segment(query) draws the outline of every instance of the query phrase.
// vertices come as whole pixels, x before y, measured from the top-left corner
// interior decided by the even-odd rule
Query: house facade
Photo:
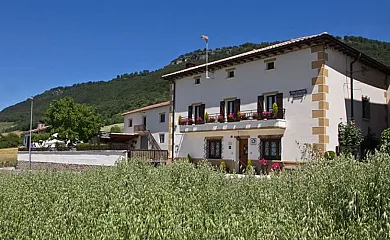
[[[276,161],[281,161],[287,164],[302,160],[302,149],[305,144],[310,144],[322,151],[335,150],[338,145],[338,124],[351,118],[351,94],[350,65],[353,60],[353,119],[361,128],[364,134],[373,133],[378,137],[383,130],[388,127],[388,92],[390,69],[347,45],[326,33],[295,39],[209,63],[209,79],[205,75],[205,64],[193,67],[162,76],[171,82],[171,93],[174,104],[170,109],[170,118],[172,125],[169,132],[170,155],[174,158],[190,155],[193,159],[208,159],[211,163],[218,164],[223,160],[229,168],[237,171],[247,165],[249,158],[254,163],[263,158]]]
[[[138,109],[127,112],[122,114],[124,118],[124,135],[133,135],[134,137],[132,140],[132,148],[137,149],[145,149],[164,150],[168,150],[168,117],[170,105],[169,101],[148,106]]]

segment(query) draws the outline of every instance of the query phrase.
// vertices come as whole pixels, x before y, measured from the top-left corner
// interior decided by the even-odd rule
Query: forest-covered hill
[[[165,74],[183,68],[185,62],[200,63],[204,61],[204,50],[199,50],[182,55],[163,68],[155,71],[151,71],[145,70],[141,72],[126,74],[122,74],[108,81],[90,82],[78,84],[71,86],[54,88],[36,96],[35,97],[34,117],[37,121],[43,118],[45,111],[52,100],[68,97],[74,98],[76,102],[95,106],[104,118],[107,124],[117,123],[123,121],[120,113],[158,102],[169,100],[169,83],[160,77]],[[342,40],[349,45],[361,51],[386,65],[390,66],[390,42],[382,42],[361,37],[349,36],[345,36]],[[28,101],[25,101],[9,107],[0,112],[0,122],[12,122],[16,125],[11,130],[28,130],[30,105]],[[246,43],[239,46],[226,47],[214,49],[210,51],[210,59],[214,60],[223,58],[266,46],[277,43],[278,42],[264,42],[259,44],[253,43]]]

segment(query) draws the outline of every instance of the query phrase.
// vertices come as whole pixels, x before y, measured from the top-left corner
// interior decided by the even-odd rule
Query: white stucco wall
[[[79,151],[75,152],[32,152],[31,162],[54,163],[68,164],[87,165],[112,166],[114,166],[116,162],[123,157],[125,158],[127,153],[126,151],[98,151],[90,152]],[[28,152],[18,152],[18,161],[29,161],[29,156]]]
[[[204,73],[201,77],[201,85],[194,85],[194,76],[187,77],[176,81],[176,105],[175,124],[177,124],[179,115],[187,117],[188,106],[197,103],[204,103],[209,114],[219,113],[219,105],[222,100],[234,97],[241,99],[241,111],[250,110],[256,110],[257,106],[257,97],[265,93],[277,91],[283,92],[284,100],[283,106],[286,110],[285,118],[287,122],[287,126],[282,139],[282,160],[293,160],[300,159],[301,153],[296,142],[305,143],[312,143],[318,141],[318,136],[312,136],[312,127],[318,125],[318,119],[311,119],[312,109],[316,108],[319,103],[313,103],[310,95],[314,89],[311,83],[314,72],[311,67],[311,62],[316,59],[317,55],[311,53],[310,47],[298,51],[276,56],[275,69],[269,71],[265,70],[265,64],[263,59],[235,66],[235,77],[232,79],[227,79],[226,69],[222,69],[210,74],[211,79],[205,79]],[[184,157],[189,153],[196,158],[200,158],[204,157],[203,145],[205,136],[224,136],[224,145],[231,135],[237,136],[242,133],[234,132],[222,132],[190,133],[183,135],[179,132],[179,128],[176,128],[175,139],[175,145],[179,146],[175,156],[178,157]],[[289,97],[289,91],[307,88],[308,95],[298,100],[294,100]],[[247,135],[256,136],[267,130],[250,130]],[[223,158],[229,158],[237,153],[227,152],[224,147]],[[258,152],[252,151],[251,157],[256,158]]]
[[[386,128],[386,99],[384,95],[387,89],[385,81],[387,77],[383,73],[375,69],[365,66],[368,71],[365,72],[365,77],[362,76],[362,63],[356,62],[353,67],[354,85],[354,117],[357,125],[361,127],[364,135],[368,133],[368,126],[375,133],[376,137],[380,137],[381,132]],[[330,138],[328,148],[333,151],[338,144],[338,124],[341,122],[346,122],[350,113],[351,86],[349,74],[351,58],[335,50],[327,49],[328,57],[327,65],[328,73],[327,83],[329,87],[329,92],[328,96],[329,108],[328,114],[329,122],[328,134]],[[370,98],[371,112],[371,117],[368,121],[362,118],[362,96],[366,96]]]
[[[169,118],[168,120],[169,114],[169,106],[162,106],[164,107],[159,107],[147,110],[140,112],[129,114],[124,116],[124,133],[134,133],[134,125],[143,125],[143,116],[146,116],[146,128],[150,131],[162,150],[168,150],[168,134]],[[161,123],[160,120],[160,114],[165,112],[165,122]],[[160,133],[165,135],[164,143],[160,143]],[[140,136],[137,142],[136,148],[140,148]],[[129,119],[133,119],[132,127],[129,127]]]

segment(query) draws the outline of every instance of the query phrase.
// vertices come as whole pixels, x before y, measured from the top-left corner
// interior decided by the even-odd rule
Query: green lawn
[[[12,122],[0,122],[0,133],[4,131],[4,130],[13,126],[15,124]]]

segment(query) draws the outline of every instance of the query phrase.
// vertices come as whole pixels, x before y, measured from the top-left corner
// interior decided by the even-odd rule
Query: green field
[[[0,239],[389,239],[390,235],[390,170],[388,154],[379,154],[369,159],[367,163],[356,162],[346,158],[338,158],[333,161],[313,161],[303,168],[267,179],[256,179],[250,175],[243,179],[229,178],[223,173],[209,166],[201,164],[196,168],[191,164],[181,162],[156,168],[140,162],[134,162],[130,164],[112,168],[98,168],[81,173],[63,172],[44,172],[0,173]]]
[[[111,128],[114,126],[118,126],[121,130],[122,133],[124,130],[124,123],[116,123],[118,124],[114,124],[107,126],[105,126],[100,130],[106,132],[110,132]]]
[[[11,127],[14,126],[14,123],[10,122],[0,122],[0,133],[1,133],[6,129]]]

